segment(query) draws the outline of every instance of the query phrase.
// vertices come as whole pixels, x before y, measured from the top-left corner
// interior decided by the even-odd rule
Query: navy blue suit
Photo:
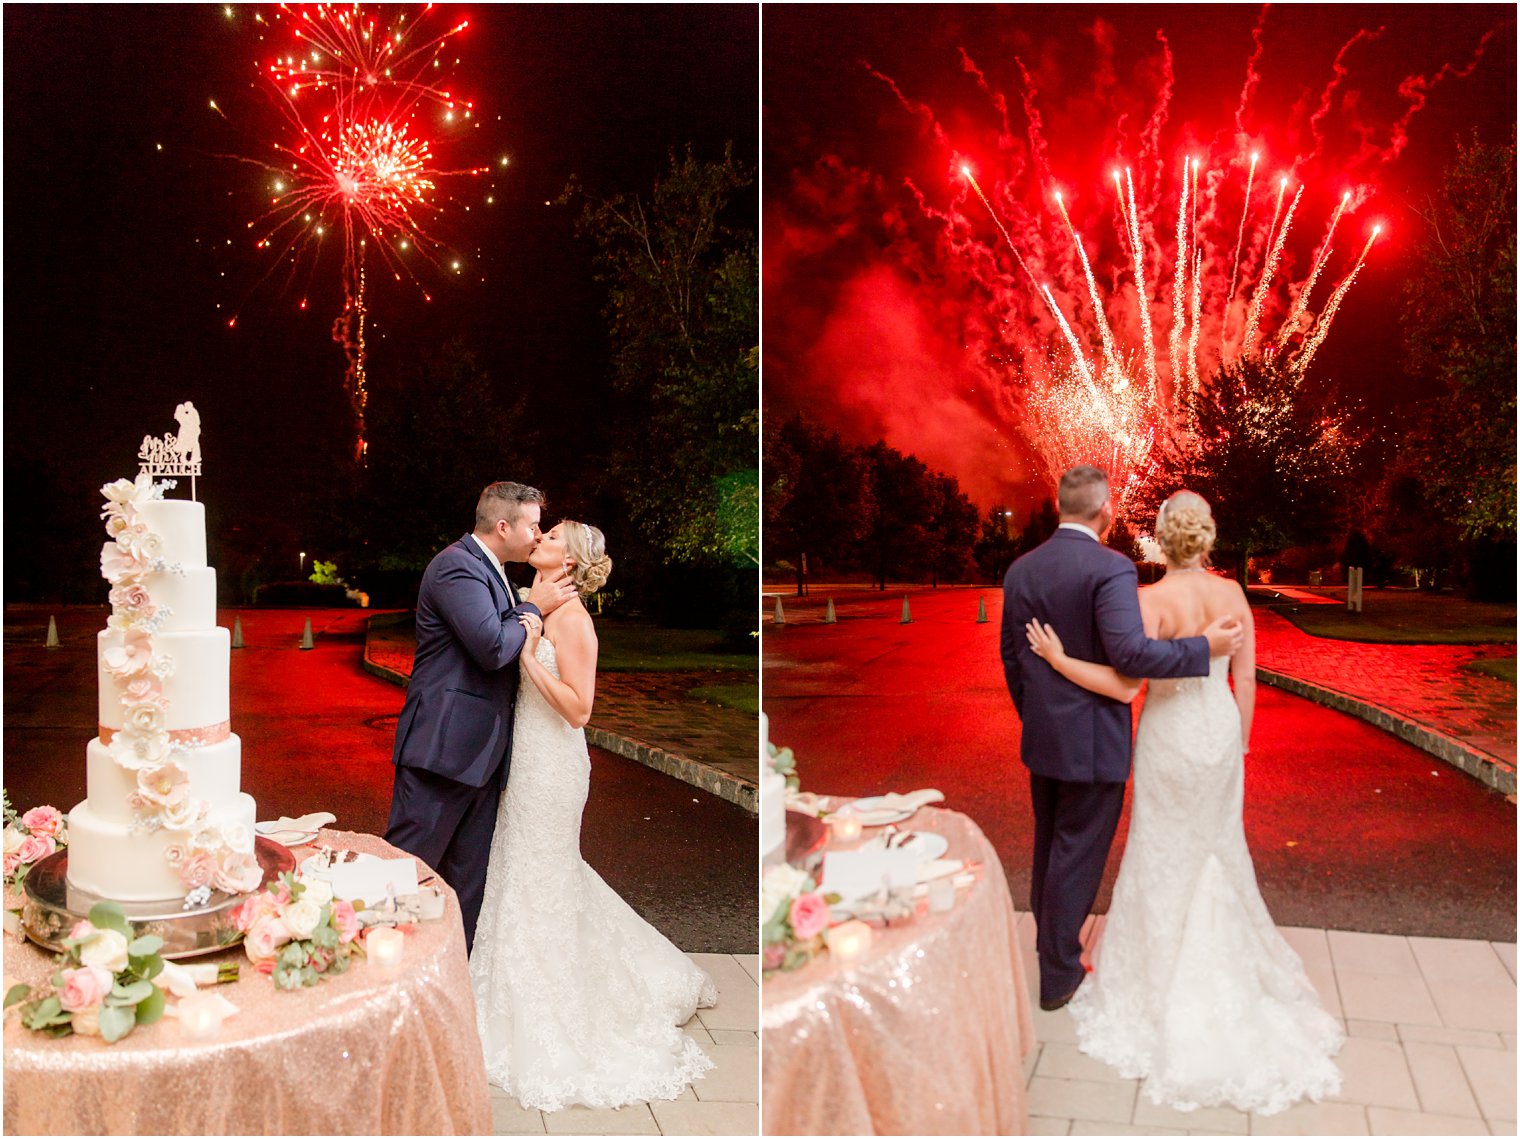
[[[1120,814],[1131,765],[1132,723],[1130,705],[1089,691],[1063,678],[1029,649],[1024,625],[1033,618],[1053,626],[1069,656],[1108,665],[1130,678],[1200,676],[1209,673],[1208,640],[1201,636],[1161,642],[1146,637],[1139,608],[1137,574],[1132,561],[1081,532],[1059,528],[1049,540],[1014,562],[1005,575],[1001,646],[1006,682],[1021,720],[1021,758],[1029,770],[1036,826],[1030,907],[1036,921],[1042,999],[1058,1000],[1082,981],[1080,931],[1095,899]]]
[[[473,944],[499,799],[506,776],[519,674],[516,663],[527,634],[516,617],[522,613],[540,614],[536,606],[518,601],[484,550],[469,534],[435,556],[422,578],[416,612],[416,648],[412,675],[397,726],[393,755],[396,772],[386,840],[431,865],[458,894],[468,947]]]

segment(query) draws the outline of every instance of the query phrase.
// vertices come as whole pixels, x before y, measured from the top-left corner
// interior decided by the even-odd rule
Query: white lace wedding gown
[[[469,966],[488,1079],[530,1108],[551,1111],[577,1103],[599,1108],[675,1097],[714,1064],[680,1028],[697,1007],[716,1004],[717,990],[705,973],[622,900],[580,856],[580,822],[588,792],[590,765],[583,729],[572,729],[548,704],[524,670],[516,705],[511,763],[494,834],[482,908]],[[542,638],[535,653],[552,674],[559,676],[553,643]]]
[[[1238,712],[1227,681],[1228,658],[1213,658],[1208,677],[1150,681],[1135,744],[1133,805],[1130,828],[1094,972],[1071,1003],[1082,1051],[1108,1063],[1128,1078],[1143,1078],[1142,1090],[1152,1102],[1183,1110],[1220,1104],[1271,1115],[1306,1096],[1316,1100],[1339,1091],[1341,1076],[1331,1058],[1345,1041],[1340,1024],[1323,1009],[1298,956],[1278,932],[1260,896],[1243,829],[1243,755]]]

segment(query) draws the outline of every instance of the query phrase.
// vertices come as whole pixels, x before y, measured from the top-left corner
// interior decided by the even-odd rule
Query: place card
[[[910,849],[862,849],[853,851],[833,850],[826,852],[819,892],[823,894],[838,894],[842,902],[850,902],[878,894],[884,887],[890,890],[912,886],[917,879],[920,860]]]

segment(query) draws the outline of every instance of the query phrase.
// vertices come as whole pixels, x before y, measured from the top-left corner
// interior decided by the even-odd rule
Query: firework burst
[[[400,11],[385,23],[357,5],[282,6],[253,15],[280,43],[277,54],[259,64],[260,83],[279,109],[280,130],[268,145],[273,157],[242,157],[267,173],[267,209],[247,224],[257,249],[268,259],[263,280],[286,268],[294,276],[302,262],[313,264],[331,241],[341,242],[342,309],[333,326],[333,338],[344,350],[348,365],[346,379],[356,421],[356,456],[362,461],[365,447],[367,259],[373,254],[396,281],[414,281],[424,301],[432,299],[418,272],[419,258],[434,272],[459,274],[464,262],[429,230],[456,200],[443,189],[455,181],[487,175],[490,165],[451,169],[440,165],[434,146],[447,146],[463,130],[477,126],[473,104],[456,96],[442,78],[459,61],[445,57],[452,40],[469,26],[465,20],[439,32],[427,29],[430,4],[416,16]],[[304,290],[297,307],[308,307]]]

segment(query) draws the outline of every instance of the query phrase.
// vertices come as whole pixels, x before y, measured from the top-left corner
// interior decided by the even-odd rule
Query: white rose
[[[329,882],[319,879],[310,879],[302,878],[302,883],[306,887],[301,900],[310,900],[320,907],[332,901],[334,896],[332,887]]]
[[[22,834],[18,827],[13,824],[5,827],[3,837],[4,841],[3,850],[5,854],[17,853],[26,836]]]
[[[205,804],[187,798],[175,805],[162,808],[160,815],[164,825],[171,829],[189,831],[199,820]]]
[[[165,713],[163,707],[154,701],[145,701],[127,707],[124,722],[124,730],[149,735],[157,735],[165,730]]]
[[[321,917],[321,905],[305,896],[280,908],[279,916],[294,939],[308,939],[316,929]]]
[[[781,906],[799,893],[809,877],[805,872],[788,864],[781,864],[767,871],[762,880],[760,909],[762,923],[769,921]]]
[[[93,939],[78,948],[81,965],[107,969],[113,974],[126,968],[128,964],[128,940],[114,929],[98,930]]]
[[[135,482],[122,478],[101,487],[101,493],[112,503],[125,504],[132,501],[137,488]]]

